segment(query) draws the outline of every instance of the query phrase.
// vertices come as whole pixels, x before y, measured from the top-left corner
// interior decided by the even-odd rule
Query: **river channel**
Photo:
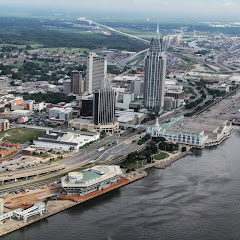
[[[70,209],[5,236],[0,239],[4,240],[45,240],[49,239],[64,240],[100,240],[104,239],[121,240],[141,240],[145,239],[156,240],[201,240],[225,240],[240,239],[240,140],[240,128],[235,128],[233,135],[219,146],[202,150],[195,150],[193,156],[188,156],[176,162],[170,167],[163,170],[149,168],[147,177],[134,183]]]

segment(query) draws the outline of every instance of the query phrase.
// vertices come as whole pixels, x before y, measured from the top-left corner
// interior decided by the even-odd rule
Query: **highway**
[[[71,157],[61,160],[54,164],[61,166],[60,170],[58,172],[50,173],[40,176],[36,176],[23,181],[12,182],[8,184],[1,185],[0,195],[10,191],[13,192],[32,187],[37,187],[49,183],[53,182],[60,179],[59,175],[65,174],[70,171],[74,170],[81,167],[85,165],[96,161],[100,162],[105,160],[105,157],[109,155],[108,151],[111,150],[110,154],[114,157],[121,155],[127,154],[133,151],[133,150],[139,146],[136,144],[129,144],[129,141],[132,141],[138,133],[136,132],[123,137],[117,136],[109,136],[89,146],[85,149],[81,149],[79,153],[74,153]],[[14,178],[15,174],[18,178],[21,176],[17,175],[20,171],[11,172],[12,176],[5,178]],[[117,141],[120,143],[117,145],[110,145],[108,141]],[[104,151],[99,152],[98,149],[102,147],[104,145]],[[26,170],[34,172],[34,167]],[[48,165],[44,165],[37,168],[43,168]],[[66,167],[61,170],[62,166]],[[106,155],[102,156],[104,153],[106,153]],[[26,174],[23,175],[26,177]]]
[[[85,18],[80,18],[77,20],[85,21],[89,23],[90,24],[94,24],[101,27],[108,29],[110,31],[118,33],[124,35],[128,37],[135,38],[133,39],[139,40],[147,44],[150,44],[150,41],[136,36],[122,32],[111,27],[109,27],[105,25],[95,22],[91,20],[89,20]]]
[[[119,63],[121,66],[125,66],[127,63],[128,62],[136,58],[137,56],[142,54],[143,53],[147,52],[149,49],[148,47],[147,49],[143,50],[132,55],[119,61]]]
[[[115,136],[109,136],[105,138],[101,141],[89,146],[85,149],[81,149],[80,153],[74,153],[73,156],[58,162],[60,164],[65,164],[66,168],[57,172],[39,177],[35,177],[31,179],[8,184],[1,186],[0,195],[9,192],[14,192],[18,191],[22,189],[38,187],[47,184],[51,183],[60,179],[59,175],[63,174],[81,167],[89,163],[96,162],[104,162],[108,156],[112,155],[115,156],[106,163],[110,164],[116,164],[121,162],[127,154],[133,151],[139,151],[143,149],[146,145],[142,145],[132,144],[132,139],[137,136],[140,136],[137,131],[135,132],[123,137]],[[181,115],[182,115],[181,109],[178,109],[169,114],[158,118],[160,123],[164,122],[168,119]],[[201,111],[197,115],[206,111],[213,106],[221,101],[238,92],[240,90],[238,89],[232,91],[223,97]],[[108,140],[115,141],[119,141],[119,144],[114,146],[115,145],[108,146]],[[101,146],[105,145],[105,148],[103,152],[99,152],[98,150]],[[151,125],[155,123],[154,119],[146,124]]]

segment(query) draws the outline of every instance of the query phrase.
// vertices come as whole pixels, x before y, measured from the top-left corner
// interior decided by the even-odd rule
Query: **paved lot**
[[[238,111],[240,108],[240,92],[235,95],[224,100],[213,106],[209,111],[205,111],[205,112],[199,115],[200,116],[214,118],[226,120],[230,120],[236,118],[240,118],[240,114]]]

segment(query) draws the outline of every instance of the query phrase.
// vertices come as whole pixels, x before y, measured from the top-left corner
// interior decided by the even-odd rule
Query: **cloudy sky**
[[[31,7],[48,7],[70,9],[79,10],[83,11],[84,10],[95,12],[95,11],[114,12],[126,12],[139,13],[139,12],[148,14],[155,13],[164,14],[193,15],[204,16],[208,15],[227,16],[235,15],[239,14],[240,6],[240,0],[0,0],[1,5],[17,6],[21,5]]]

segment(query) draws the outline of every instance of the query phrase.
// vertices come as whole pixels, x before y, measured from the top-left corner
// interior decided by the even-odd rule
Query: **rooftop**
[[[61,180],[62,186],[63,187],[87,187],[89,186],[116,176],[118,175],[122,175],[122,171],[120,167],[116,165],[102,165],[100,166],[95,166],[93,167],[80,172],[82,176],[83,181],[72,183],[69,180],[69,175],[64,176]],[[74,179],[74,177],[71,172],[71,178],[73,177]]]
[[[194,134],[200,134],[204,132],[204,131],[213,132],[217,131],[220,128],[224,126],[227,122],[227,121],[216,119],[199,117],[197,118],[191,119],[193,118],[185,118],[180,121],[177,122],[173,125],[166,129],[169,131],[178,132],[182,132]]]
[[[88,182],[97,178],[100,178],[101,175],[97,173],[89,171],[81,171],[82,175],[83,173],[83,178],[81,179],[85,182]]]

